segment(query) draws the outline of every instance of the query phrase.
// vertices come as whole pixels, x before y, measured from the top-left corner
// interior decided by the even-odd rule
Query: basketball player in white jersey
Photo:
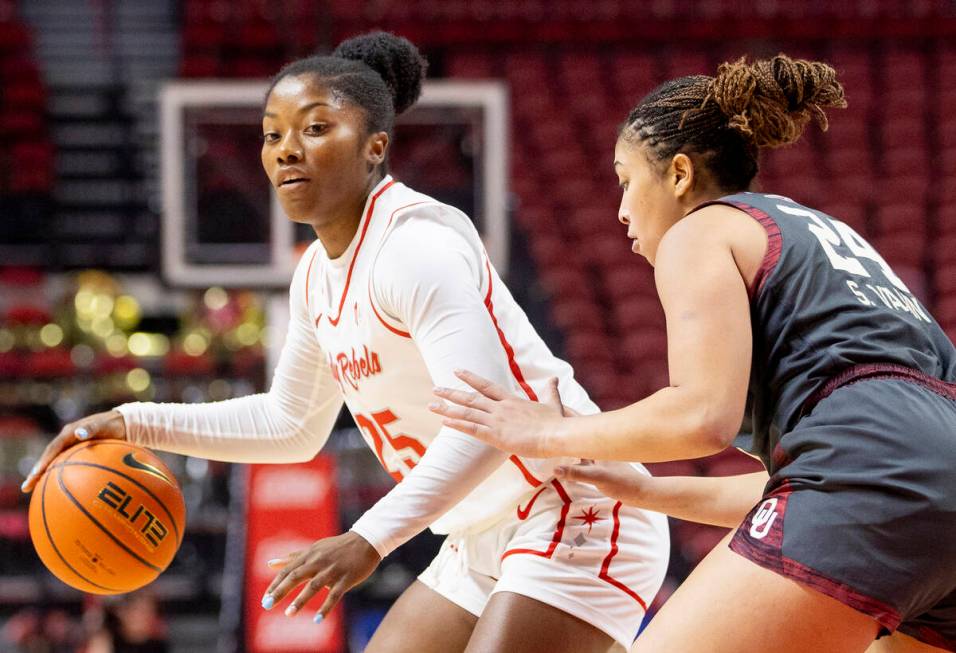
[[[262,599],[265,610],[279,605],[297,586],[305,586],[284,609],[292,615],[325,586],[331,590],[315,616],[320,621],[347,590],[369,577],[384,556],[427,527],[448,536],[435,560],[390,610],[367,650],[371,652],[530,651],[596,652],[629,645],[664,578],[669,550],[666,520],[661,514],[624,506],[586,484],[556,480],[553,469],[573,459],[519,459],[448,428],[428,409],[434,385],[456,386],[455,368],[470,368],[534,400],[559,401],[580,414],[598,412],[566,364],[550,353],[489,263],[473,223],[459,211],[400,184],[386,173],[386,159],[394,118],[417,100],[426,64],[411,42],[380,32],[344,41],[331,57],[312,57],[287,65],[275,78],[264,110],[262,163],[289,218],[312,225],[318,236],[302,257],[290,289],[291,323],[271,388],[264,394],[200,405],[134,403],[66,425],[23,485],[28,492],[52,457],[81,438],[118,437],[160,450],[232,462],[290,462],[310,460],[324,445],[344,400],[368,444],[397,485],[346,532],[274,562],[280,571]]]

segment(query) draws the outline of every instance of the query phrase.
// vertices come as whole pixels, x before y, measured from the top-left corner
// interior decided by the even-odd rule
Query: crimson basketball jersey
[[[768,234],[768,252],[752,293],[753,361],[749,400],[753,433],[739,438],[737,445],[760,456],[769,470],[774,471],[773,453],[782,436],[793,429],[812,403],[813,394],[826,382],[852,368],[879,371],[889,365],[902,366],[945,381],[956,381],[956,349],[943,330],[876,250],[844,222],[782,196],[745,192],[721,198],[715,202],[744,210],[764,226]]]

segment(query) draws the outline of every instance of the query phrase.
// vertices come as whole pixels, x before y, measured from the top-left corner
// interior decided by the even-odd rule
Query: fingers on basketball
[[[31,492],[35,487],[37,482],[53,459],[72,444],[71,438],[75,438],[67,424],[61,431],[47,446],[29,473],[21,486],[21,490],[26,493]]]
[[[82,428],[83,421],[67,423],[47,446],[28,474],[21,487],[21,491],[28,492],[33,490],[36,484],[50,463],[54,459],[62,452],[80,441],[76,432],[78,428]]]
[[[32,491],[49,465],[59,454],[80,442],[87,441],[96,438],[126,439],[125,434],[125,428],[121,417],[117,420],[112,412],[92,416],[64,425],[58,434],[47,446],[29,473],[21,486],[21,490],[27,493]]]

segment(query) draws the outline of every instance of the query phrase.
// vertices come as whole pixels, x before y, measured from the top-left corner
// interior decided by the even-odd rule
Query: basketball
[[[29,528],[33,544],[42,562],[58,579],[77,589],[94,594],[118,594],[132,591],[150,583],[169,565],[181,544],[185,519],[185,504],[178,482],[163,462],[148,449],[117,440],[94,440],[70,448],[56,457],[33,491],[29,509]]]

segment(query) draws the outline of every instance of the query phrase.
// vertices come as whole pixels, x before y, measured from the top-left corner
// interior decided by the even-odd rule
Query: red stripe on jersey
[[[611,576],[609,570],[611,562],[618,552],[618,546],[617,542],[620,532],[620,526],[619,511],[622,505],[619,501],[614,506],[612,512],[613,522],[613,526],[610,543],[611,543],[611,549],[603,562],[601,570],[598,577],[619,589],[638,602],[646,613],[647,607],[646,602],[635,592],[622,582],[616,579]]]
[[[384,318],[377,311],[373,297],[372,288],[372,276],[370,273],[368,285],[369,300],[375,315],[380,322],[390,331],[402,337],[411,338],[410,333],[401,330],[388,324]],[[398,208],[393,211],[386,226],[386,231],[391,224],[395,216],[398,212],[416,205],[430,203],[427,201],[419,201]]]
[[[371,286],[371,278],[369,281],[369,301],[375,316],[386,329],[399,336],[406,338],[411,338],[410,333],[396,328],[387,323],[379,313],[376,308],[375,303],[372,297]]]
[[[540,486],[543,483],[533,475],[516,455],[511,455],[509,459],[518,469],[528,483],[534,487]]]
[[[484,302],[498,335],[500,341],[506,353],[509,366],[515,378],[530,400],[535,401],[539,401],[534,391],[526,381],[521,370],[516,361],[514,351],[500,327],[497,319],[494,313],[494,307],[491,299],[492,295],[492,278],[490,264],[486,258],[486,269],[488,276],[488,290]]]
[[[341,318],[344,305],[347,296],[354,267],[368,229],[377,199],[396,182],[393,179],[380,189],[372,198],[366,213],[364,223],[357,246],[349,266],[345,284],[340,301],[337,315],[334,319],[329,315],[329,320],[333,327],[336,327]]]
[[[500,341],[506,353],[508,363],[513,375],[530,400],[538,402],[538,397],[525,379],[516,361],[514,350],[505,336],[494,313],[492,298],[492,278],[490,264],[486,258],[485,262],[488,279],[488,289],[484,301],[485,306],[490,316]],[[543,482],[533,476],[520,459],[513,454],[509,459],[516,465],[528,483],[535,487],[540,486]]]
[[[543,551],[531,549],[510,549],[504,552],[499,560],[503,560],[511,555],[520,554],[526,554],[535,555],[550,559],[554,553],[563,536],[566,520],[572,501],[571,499],[557,479],[552,479],[551,484],[562,500],[563,504],[553,537],[547,549]],[[530,503],[528,509],[530,512]]]
[[[778,263],[782,252],[782,236],[779,227],[770,215],[757,208],[741,202],[734,202],[730,204],[745,212],[763,226],[767,234],[768,240],[766,253],[748,291],[751,299],[755,298],[762,290],[767,279]]]
[[[408,208],[414,206],[421,204],[433,203],[435,202],[425,201],[424,200],[416,202],[400,207],[392,212],[392,213],[386,226],[386,230],[390,226],[395,216],[398,212]]]

